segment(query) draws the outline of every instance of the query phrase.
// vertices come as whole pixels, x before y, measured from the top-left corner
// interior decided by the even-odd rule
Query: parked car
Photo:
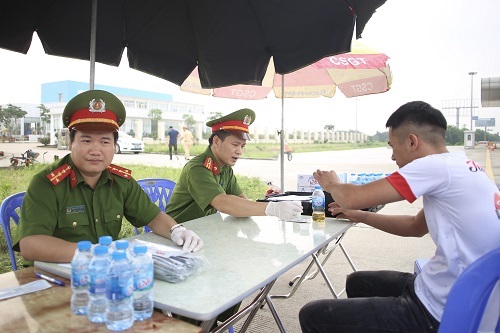
[[[141,140],[135,138],[125,132],[121,131],[119,131],[118,140],[116,146],[116,153],[119,154],[123,152],[132,152],[136,154],[141,153],[139,152],[144,152],[144,142]]]

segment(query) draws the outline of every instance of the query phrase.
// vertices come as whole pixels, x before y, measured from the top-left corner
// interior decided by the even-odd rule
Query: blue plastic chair
[[[13,270],[17,270],[15,254],[12,248],[11,225],[11,220],[17,225],[19,222],[19,214],[22,204],[24,197],[25,193],[24,191],[12,195],[4,199],[0,206],[0,220],[3,231],[6,241],[8,249]]]
[[[439,329],[439,333],[452,333],[459,332],[468,333],[477,332],[488,301],[494,287],[500,279],[500,247],[487,253],[470,265],[458,278],[452,287],[446,303]],[[499,317],[495,332],[500,332],[500,319]]]
[[[166,211],[166,207],[169,201],[176,183],[171,180],[159,178],[146,178],[144,179],[137,180],[138,183],[146,193],[149,197],[152,202],[158,205],[160,209],[164,212]],[[150,232],[151,230],[149,227],[145,226],[144,229],[145,232]],[[138,234],[139,232],[135,227],[135,233]]]

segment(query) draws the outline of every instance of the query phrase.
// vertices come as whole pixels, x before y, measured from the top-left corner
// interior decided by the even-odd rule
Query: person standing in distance
[[[167,135],[169,138],[169,144],[168,142],[169,148],[169,152],[170,160],[172,160],[172,148],[174,148],[174,151],[177,158],[178,160],[178,150],[177,143],[179,132],[172,127],[174,126],[169,126],[169,132],[168,130]]]
[[[194,138],[192,133],[187,126],[183,126],[183,132],[181,135],[180,139],[182,140],[183,144],[185,158],[186,160],[190,160],[190,148],[193,143]]]
[[[408,272],[387,271],[359,271],[351,273],[346,280],[347,299],[333,299],[313,301],[307,304],[300,310],[299,319],[303,333],[344,332],[437,332],[450,290],[459,276],[469,265],[488,252],[498,247],[500,243],[500,218],[495,209],[500,192],[479,164],[467,158],[464,152],[451,153],[447,150],[445,138],[447,123],[441,112],[425,102],[416,101],[403,104],[388,119],[386,125],[389,129],[389,144],[393,150],[392,158],[400,169],[385,178],[362,185],[342,184],[336,172],[317,170],[314,175],[318,182],[335,200],[328,209],[334,214],[354,222],[362,222],[385,232],[405,237],[421,237],[429,233],[436,246],[435,254],[423,268],[418,276]],[[406,200],[412,204],[419,197],[423,197],[423,207],[415,216],[387,215],[358,210],[362,208]],[[491,306],[492,312],[487,311],[487,319],[483,318],[483,323],[494,326],[480,331],[493,331],[498,321],[498,312]]]
[[[70,262],[77,247],[77,242],[87,240],[96,244],[100,236],[110,236],[114,239],[118,239],[124,217],[135,227],[149,226],[156,234],[170,239],[188,251],[197,251],[203,247],[203,242],[195,233],[176,223],[174,219],[163,212],[153,203],[132,176],[132,171],[110,163],[114,156],[119,129],[126,119],[126,111],[121,101],[110,92],[99,90],[90,90],[77,95],[69,101],[63,112],[63,124],[69,128],[70,148],[71,153],[50,165],[32,178],[25,195],[18,226],[13,237],[13,249],[20,252],[26,261]]]

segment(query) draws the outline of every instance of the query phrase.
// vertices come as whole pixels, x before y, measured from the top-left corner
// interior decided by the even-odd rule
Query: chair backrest
[[[174,189],[176,184],[173,180],[158,178],[146,178],[144,179],[137,180],[138,183],[147,194],[152,202],[158,205],[160,209],[164,212],[166,211],[166,207],[169,201]],[[152,231],[147,226],[143,229],[147,232]],[[136,228],[136,235],[138,231]]]
[[[500,247],[489,252],[474,262],[460,275],[451,289],[446,303],[439,329],[439,333],[458,332],[477,332],[487,304],[491,294],[500,279]],[[492,318],[497,320],[496,327],[496,332],[500,332],[500,318]]]
[[[13,270],[17,270],[15,254],[12,248],[11,225],[11,220],[17,225],[19,222],[19,212],[21,208],[25,193],[24,191],[12,195],[8,197],[3,200],[0,206],[0,220],[3,231],[6,241],[9,252],[11,262]]]

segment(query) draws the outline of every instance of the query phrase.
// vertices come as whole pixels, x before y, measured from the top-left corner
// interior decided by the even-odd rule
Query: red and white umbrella
[[[392,75],[388,63],[389,57],[383,53],[378,52],[355,41],[352,45],[352,52],[326,57],[312,64],[290,73],[284,75],[284,85],[282,85],[282,75],[275,73],[272,60],[261,85],[243,84],[211,89],[202,89],[196,68],[180,87],[184,91],[225,98],[248,100],[266,99],[272,89],[276,97],[281,98],[283,89],[285,98],[299,98],[334,97],[337,86],[346,97],[355,97],[370,94],[384,93],[390,89],[392,81]]]
[[[271,60],[261,85],[242,84],[210,89],[202,89],[196,68],[179,88],[184,91],[217,97],[247,100],[255,100],[267,98],[272,89],[276,98],[316,98],[321,96],[330,98],[334,96],[337,88],[347,97],[356,97],[371,94],[385,93],[391,88],[392,80],[392,73],[388,63],[389,57],[385,54],[372,49],[356,41],[352,43],[351,52],[327,57],[305,67],[284,75],[276,74]],[[284,136],[280,134],[281,168],[281,188],[283,191],[284,181]],[[284,133],[284,106],[282,106],[282,114],[281,133]]]

